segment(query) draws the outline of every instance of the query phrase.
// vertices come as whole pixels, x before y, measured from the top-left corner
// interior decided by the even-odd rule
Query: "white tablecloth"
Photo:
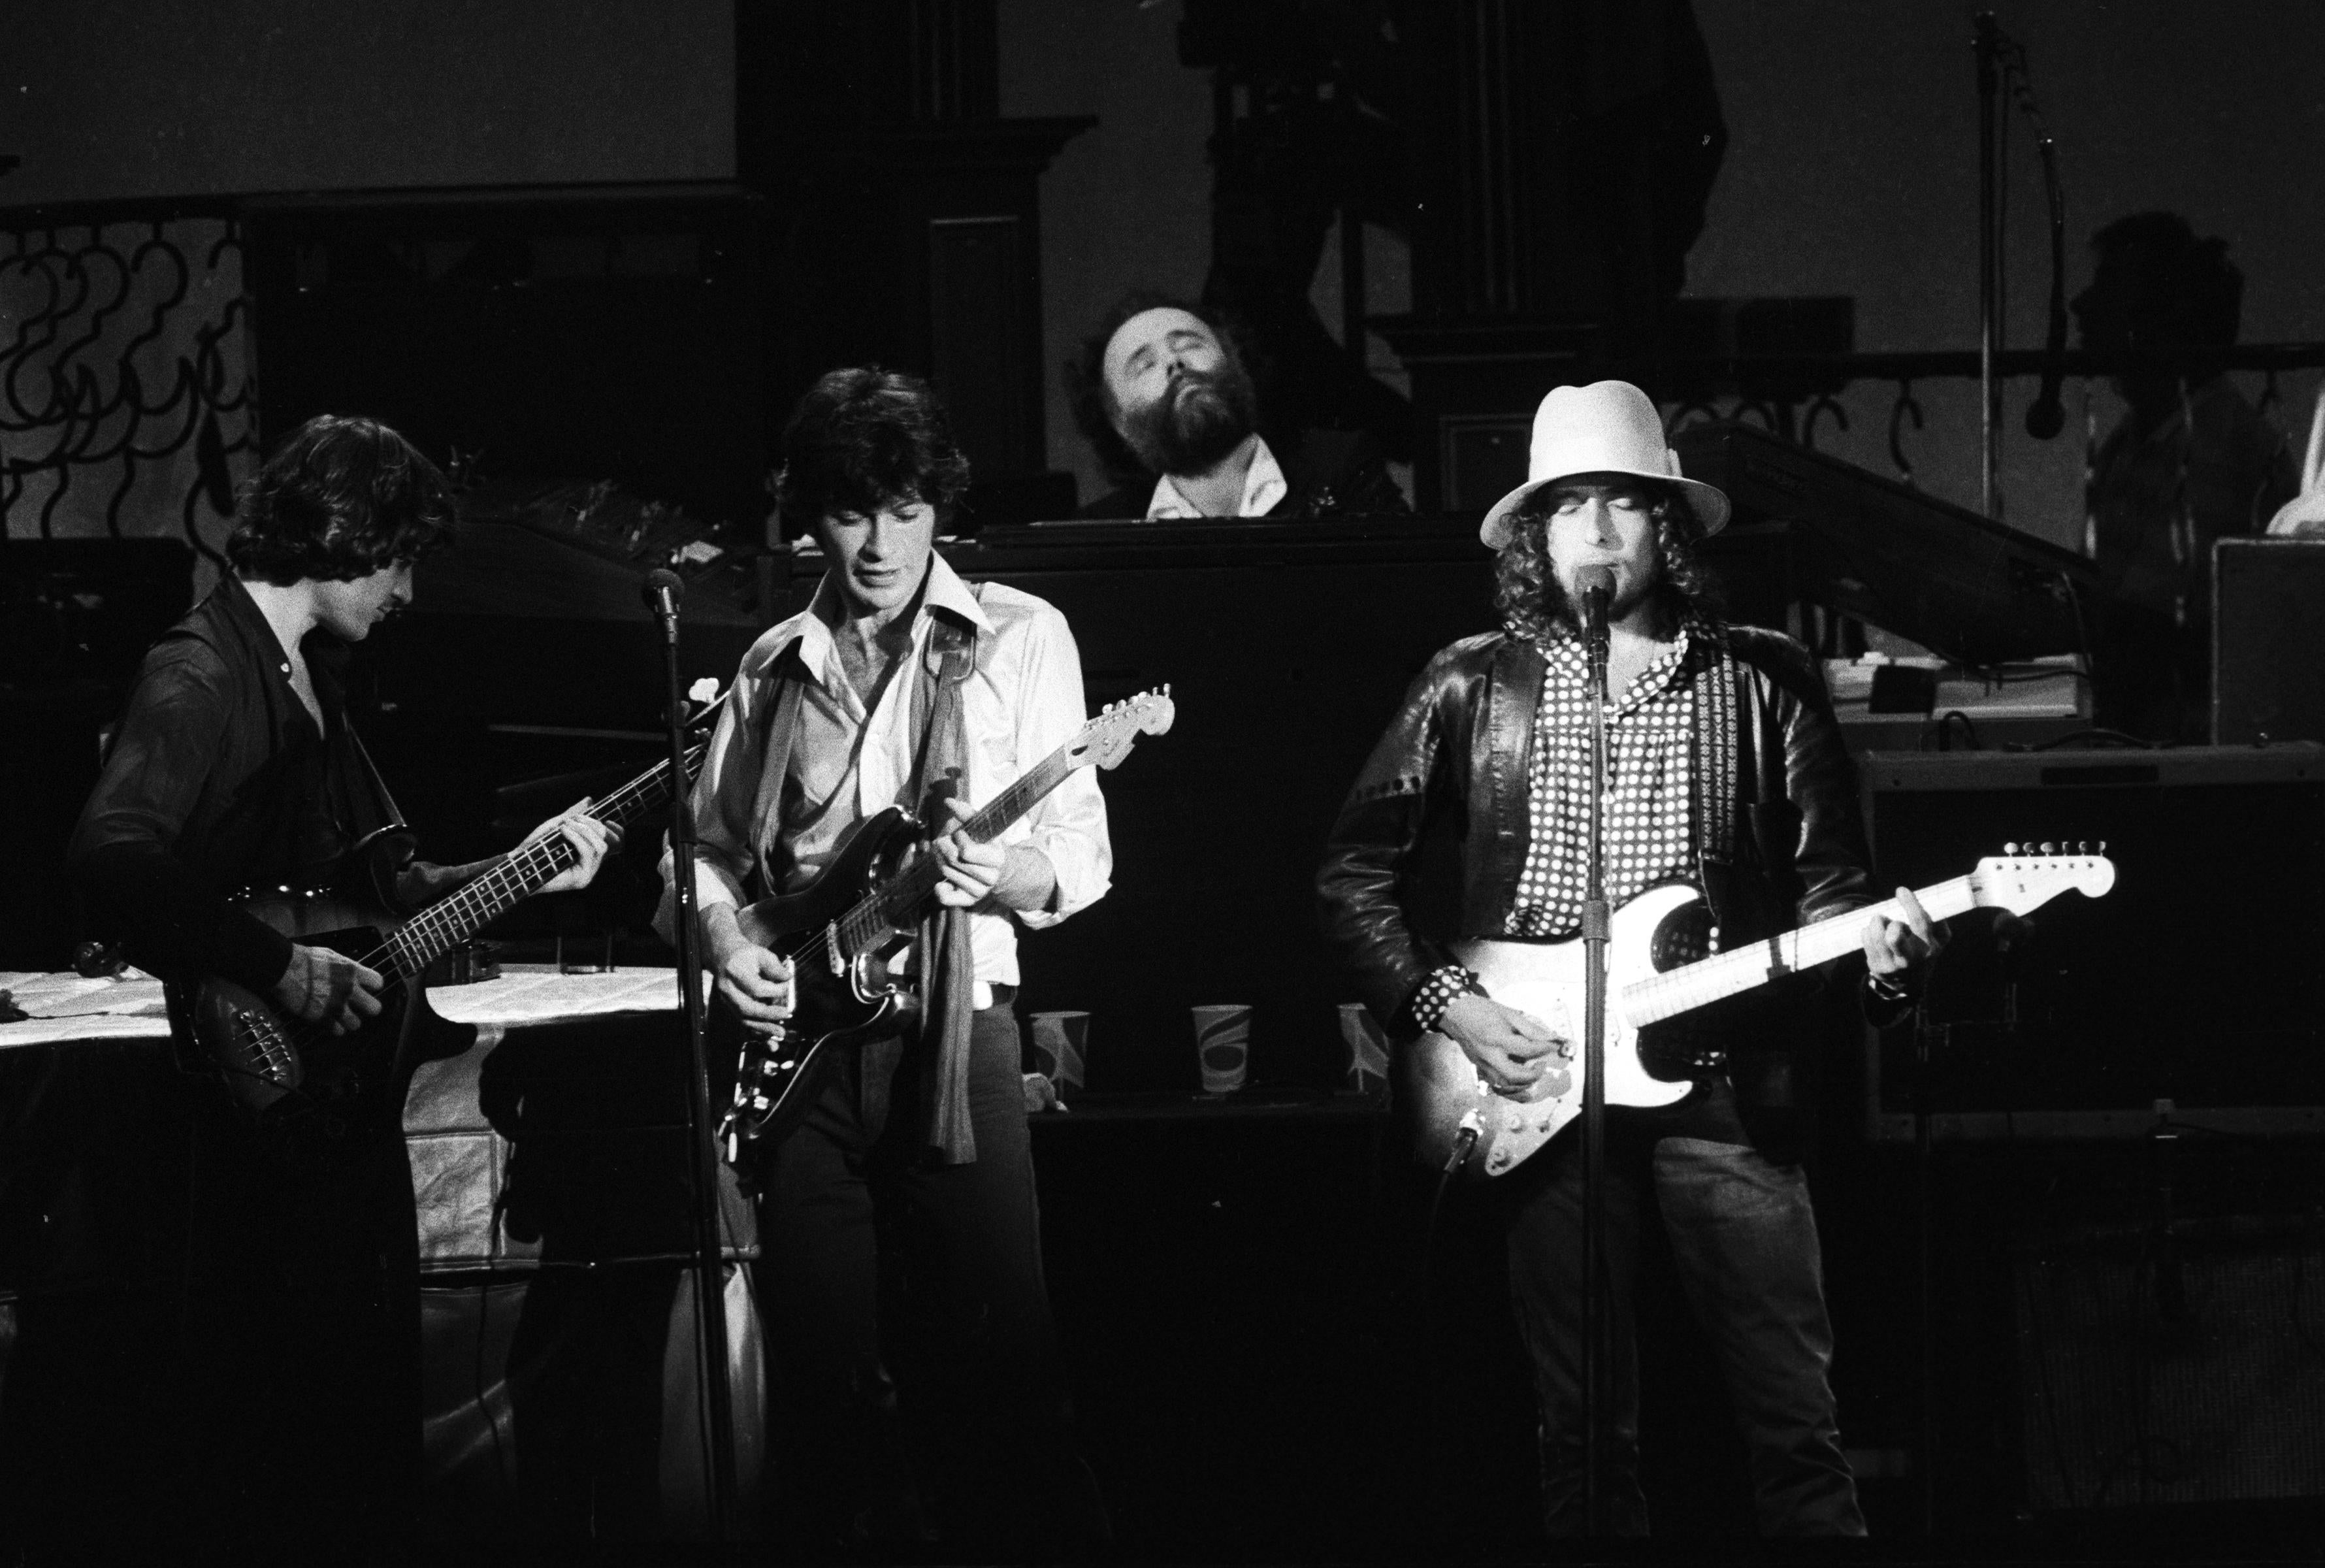
[[[450,1022],[505,1028],[630,1012],[675,1011],[680,1005],[674,968],[630,968],[602,972],[565,973],[550,965],[508,965],[497,979],[431,989],[428,1001],[435,1012]],[[117,979],[88,979],[72,973],[0,972],[0,989],[11,992],[15,1007],[33,1016],[27,1020],[0,1025],[0,1049],[86,1040],[168,1037],[162,983],[134,969]]]

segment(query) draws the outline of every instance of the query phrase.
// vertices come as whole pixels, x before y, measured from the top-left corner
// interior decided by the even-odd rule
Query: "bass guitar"
[[[283,1016],[269,999],[216,975],[165,988],[172,1029],[185,1062],[219,1072],[237,1103],[264,1121],[355,1092],[363,1080],[393,1063],[413,981],[443,954],[575,864],[579,854],[560,834],[551,834],[515,852],[496,867],[408,919],[338,890],[305,891],[283,888],[247,892],[232,901],[295,942],[338,951],[382,974],[382,1010],[354,1033],[334,1036],[326,1026]],[[592,804],[586,814],[617,829],[669,810],[672,765],[667,759]],[[683,756],[688,781],[698,771],[709,743],[698,739]],[[691,719],[699,727],[716,712],[715,702]],[[358,862],[368,840],[347,858]]]
[[[862,1041],[902,1006],[903,985],[888,966],[931,910],[942,871],[935,856],[922,851],[923,834],[909,813],[892,806],[856,824],[815,881],[795,893],[762,899],[736,911],[737,926],[746,938],[792,960],[795,1012],[773,1033],[745,1033],[731,1106],[720,1127],[729,1160],[740,1164],[747,1149],[788,1129],[811,1097],[803,1086],[830,1053]],[[1141,735],[1167,733],[1176,715],[1167,685],[1110,706],[965,821],[960,830],[977,842],[992,841],[1080,767],[1116,767]]]
[[[1533,1016],[1570,1044],[1573,1053],[1522,1090],[1505,1092],[1489,1088],[1458,1043],[1436,1032],[1423,1033],[1405,1053],[1400,1088],[1413,1112],[1417,1156],[1435,1167],[1488,1176],[1504,1175],[1546,1144],[1580,1111],[1583,1090],[1584,945],[1579,938],[1548,944],[1481,940],[1454,944],[1453,951],[1494,999]],[[1854,911],[1690,963],[1672,964],[1670,955],[1705,918],[1701,892],[1690,885],[1672,884],[1649,889],[1613,914],[1608,947],[1604,1062],[1607,1104],[1636,1107],[1671,1105],[1690,1090],[1692,1073],[1659,1076],[1639,1048],[1641,1030],[1858,950],[1867,918],[1903,919],[1896,900]],[[1934,922],[1976,907],[1995,907],[2022,914],[2071,888],[2096,898],[2112,888],[2116,868],[2101,853],[2010,853],[1980,860],[1969,875],[1919,890],[1914,895]]]

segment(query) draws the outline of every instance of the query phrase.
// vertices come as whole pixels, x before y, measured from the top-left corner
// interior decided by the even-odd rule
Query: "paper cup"
[[[1087,1011],[1048,1011],[1031,1014],[1033,1054],[1035,1071],[1046,1075],[1062,1096],[1069,1085],[1079,1090],[1085,1083],[1085,1055],[1089,1016]]]
[[[1377,1099],[1386,1095],[1389,1062],[1386,1032],[1364,1004],[1347,1002],[1338,1007],[1340,1035],[1349,1053],[1345,1080],[1345,1090]]]
[[[1190,1009],[1203,1092],[1213,1094],[1228,1094],[1244,1088],[1247,1071],[1251,1007],[1247,1005],[1196,1006]]]

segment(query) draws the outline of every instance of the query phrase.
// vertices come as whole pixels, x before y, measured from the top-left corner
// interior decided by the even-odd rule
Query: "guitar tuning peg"
[[[2005,841],[2002,847],[2002,852],[2006,857],[2014,857],[2019,853],[2019,845],[2014,841]]]
[[[2043,841],[2040,847],[2041,852],[2045,855],[2050,855],[2056,852],[2056,846],[2051,841]]]

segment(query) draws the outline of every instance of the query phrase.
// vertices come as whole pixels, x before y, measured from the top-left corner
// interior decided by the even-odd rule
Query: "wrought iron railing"
[[[244,283],[242,228],[230,204],[112,203],[0,211],[0,533],[11,537],[177,534],[216,561],[196,515],[206,505],[216,517],[231,513],[236,475],[255,446],[257,413],[248,331],[252,310]]]

